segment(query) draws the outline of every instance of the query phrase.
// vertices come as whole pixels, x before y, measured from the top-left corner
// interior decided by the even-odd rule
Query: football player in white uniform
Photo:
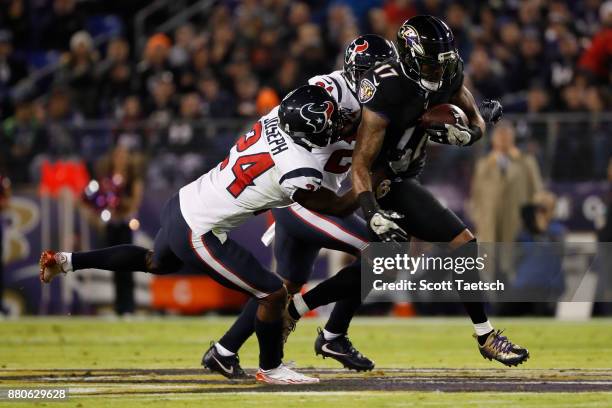
[[[84,252],[65,252],[43,251],[40,261],[40,280],[46,284],[59,274],[90,268],[104,269],[120,272],[142,271],[157,274],[167,274],[186,268],[198,273],[204,272],[225,286],[247,293],[258,301],[253,323],[260,347],[259,369],[256,376],[258,381],[275,384],[298,384],[318,382],[317,378],[305,376],[282,364],[282,315],[287,299],[287,291],[280,278],[262,267],[255,257],[227,235],[230,230],[254,215],[274,207],[286,206],[295,201],[312,210],[337,216],[350,215],[357,207],[356,197],[349,192],[341,197],[323,186],[323,168],[310,150],[319,146],[326,146],[339,137],[342,123],[337,103],[329,93],[317,86],[305,85],[295,90],[284,98],[279,107],[257,121],[252,130],[240,138],[225,160],[195,181],[185,186],[166,203],[161,214],[161,227],[156,236],[153,250],[133,245],[123,245]]]
[[[277,264],[277,272],[284,280],[289,293],[294,295],[292,304],[299,305],[300,311],[293,311],[296,315],[294,321],[307,310],[316,308],[316,304],[328,304],[325,292],[333,291],[333,285],[326,284],[304,295],[305,301],[299,293],[302,286],[308,281],[320,249],[325,248],[342,251],[359,257],[361,251],[369,241],[368,231],[364,220],[353,214],[346,217],[337,217],[321,214],[306,208],[297,202],[288,207],[272,209],[275,223],[263,239],[268,243],[272,232],[275,237],[274,253]],[[341,140],[324,147],[312,147],[311,152],[319,162],[323,172],[323,186],[334,192],[339,191],[350,170],[356,132],[361,116],[361,107],[356,92],[356,85],[364,72],[375,65],[397,55],[392,43],[377,35],[368,34],[360,36],[351,42],[345,51],[344,69],[313,77],[307,82],[325,88],[337,102],[344,120],[344,126]],[[315,352],[326,357],[334,358],[347,368],[362,371],[373,369],[374,363],[354,348],[347,336],[348,326],[362,299],[356,296],[337,302],[324,329],[320,330],[315,342]],[[252,299],[243,310],[242,314],[224,336],[207,350],[202,360],[204,367],[230,378],[241,378],[244,372],[240,367],[237,353],[241,346],[254,333],[253,318],[258,305]],[[358,280],[360,274],[360,263],[358,261],[339,272],[336,276],[351,275]],[[227,367],[233,367],[230,373]]]

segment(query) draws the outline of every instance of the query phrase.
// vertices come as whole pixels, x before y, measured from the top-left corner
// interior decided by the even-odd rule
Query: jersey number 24
[[[249,186],[255,185],[254,180],[274,166],[273,160],[268,152],[242,155],[237,158],[231,169],[235,179],[225,189],[235,198],[241,195],[244,190]],[[262,130],[261,123],[257,121],[252,130],[239,138],[236,144],[236,149],[238,153],[243,152],[256,143],[260,139]],[[229,162],[229,156],[220,163],[220,169],[223,171]]]

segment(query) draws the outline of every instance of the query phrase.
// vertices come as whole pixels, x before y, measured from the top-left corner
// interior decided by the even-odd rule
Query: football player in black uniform
[[[429,139],[439,143],[461,146],[470,146],[481,138],[485,130],[485,122],[470,91],[463,85],[463,64],[456,49],[452,32],[442,20],[432,16],[415,16],[404,23],[397,32],[398,60],[390,60],[368,71],[360,81],[359,98],[363,106],[363,116],[358,132],[356,148],[353,155],[352,182],[370,229],[380,240],[389,242],[406,240],[409,235],[428,242],[449,242],[452,249],[451,256],[477,257],[476,239],[463,222],[450,210],[441,204],[417,179],[425,164],[427,143]],[[518,365],[530,357],[527,350],[513,343],[499,331],[495,331],[487,318],[483,303],[461,298],[474,325],[479,348],[483,357],[496,360],[506,365]],[[465,112],[470,122],[467,126],[442,124],[426,130],[418,126],[419,120],[427,108],[444,103],[454,104]],[[373,191],[370,172],[383,168],[389,180],[384,192],[377,197]],[[501,105],[497,102],[490,102],[483,109],[483,114],[493,121],[501,116]],[[478,277],[475,268],[469,275]]]

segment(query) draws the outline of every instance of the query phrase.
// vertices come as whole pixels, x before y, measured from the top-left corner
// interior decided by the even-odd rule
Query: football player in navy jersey
[[[397,35],[398,59],[386,62],[368,71],[360,81],[358,96],[363,106],[362,120],[359,128],[352,166],[353,189],[359,196],[359,201],[370,230],[383,242],[404,241],[409,235],[428,242],[446,242],[452,249],[451,256],[476,258],[478,254],[475,237],[461,220],[449,209],[444,206],[425,188],[419,184],[418,177],[426,163],[426,148],[428,140],[449,145],[469,146],[481,139],[485,130],[485,117],[494,123],[501,115],[501,105],[493,100],[485,104],[481,114],[470,91],[464,85],[463,63],[457,52],[452,31],[441,19],[423,14],[407,20],[399,29]],[[460,295],[474,326],[479,349],[483,357],[496,360],[506,365],[518,365],[529,357],[528,350],[513,343],[499,331],[494,330],[486,315],[483,302]],[[469,123],[465,125],[435,124],[426,129],[418,125],[420,118],[429,107],[446,103],[454,104],[465,112]],[[370,174],[373,169],[383,169],[389,181],[388,189],[378,197],[374,193]],[[474,267],[462,276],[477,280],[478,271]]]

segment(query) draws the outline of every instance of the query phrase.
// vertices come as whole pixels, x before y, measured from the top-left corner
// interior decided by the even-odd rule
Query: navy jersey
[[[417,176],[425,165],[428,136],[418,124],[420,118],[427,109],[436,105],[448,103],[451,98],[461,87],[463,83],[463,65],[458,63],[457,72],[450,80],[445,80],[440,90],[436,92],[426,91],[410,78],[398,60],[389,60],[384,63],[373,68],[366,72],[360,82],[359,91],[359,98],[362,105],[382,116],[388,120],[384,143],[381,151],[375,163],[375,168],[383,167],[392,174],[404,178]]]

